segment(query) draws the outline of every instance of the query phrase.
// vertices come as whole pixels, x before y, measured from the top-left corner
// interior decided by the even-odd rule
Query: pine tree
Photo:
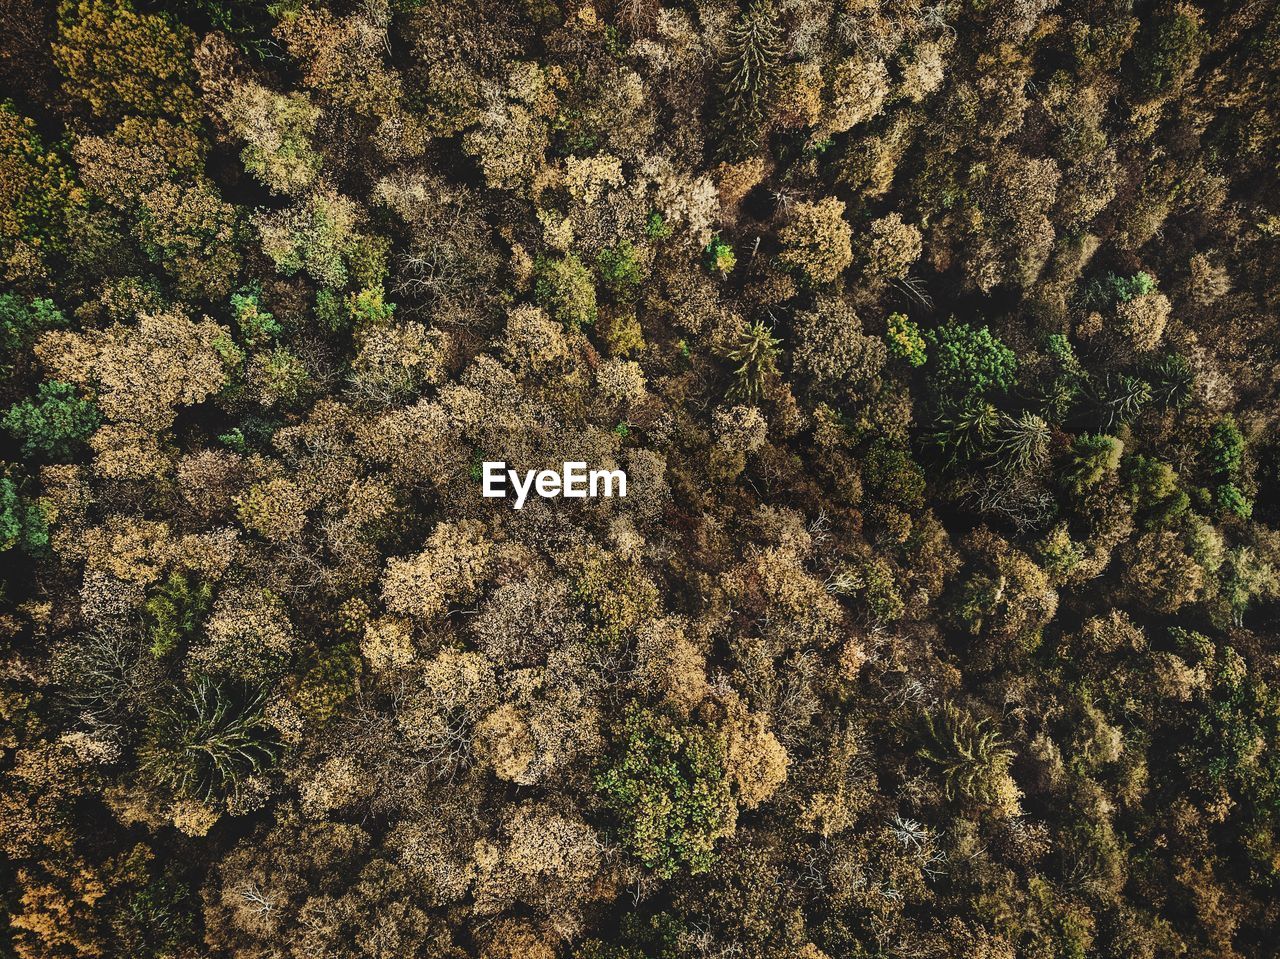
[[[939,710],[924,714],[922,731],[925,742],[917,751],[918,755],[941,773],[945,795],[949,798],[961,796],[983,803],[995,802],[1000,794],[1000,781],[1006,772],[1014,754],[1005,744],[998,729],[984,719],[976,720],[965,711],[951,703],[944,703]]]
[[[1040,416],[1030,412],[1025,412],[1019,417],[1004,416],[997,446],[1002,464],[1016,472],[1025,472],[1039,467],[1047,460],[1051,435],[1048,425]]]
[[[757,151],[766,130],[767,114],[774,90],[783,47],[781,33],[772,4],[768,2],[753,2],[728,33],[728,56],[721,62],[720,103],[718,121],[721,158],[731,160],[743,159]]]
[[[156,711],[139,755],[143,766],[157,782],[171,789],[175,795],[209,800],[238,794],[243,778],[270,768],[279,753],[271,726],[263,716],[265,693],[247,689],[230,692],[207,677],[200,677],[172,703]]]
[[[734,384],[730,391],[730,398],[751,401],[760,398],[766,384],[777,372],[776,361],[781,352],[779,348],[780,341],[772,335],[772,330],[760,320],[745,329],[735,349],[727,352],[726,357],[736,364]]]

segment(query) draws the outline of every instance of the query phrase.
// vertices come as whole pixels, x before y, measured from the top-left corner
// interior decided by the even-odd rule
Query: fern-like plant
[[[1102,430],[1110,430],[1114,427],[1129,424],[1137,417],[1144,405],[1152,399],[1152,390],[1150,384],[1135,376],[1108,373],[1099,379],[1089,380],[1086,392],[1087,398],[1093,407]]]

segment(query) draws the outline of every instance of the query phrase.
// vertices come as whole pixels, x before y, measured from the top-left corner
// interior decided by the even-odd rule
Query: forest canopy
[[[1264,0],[0,0],[0,955],[24,959],[465,959],[1265,959],[1275,954],[1280,900],[1280,3]],[[481,484],[491,462],[528,474],[572,463],[626,477],[625,496],[486,499]]]

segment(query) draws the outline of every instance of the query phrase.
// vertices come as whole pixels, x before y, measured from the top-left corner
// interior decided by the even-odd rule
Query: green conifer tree
[[[719,136],[719,153],[722,159],[733,160],[741,159],[756,152],[767,129],[767,120],[783,49],[782,36],[772,4],[768,2],[753,2],[729,31],[727,55],[721,64],[720,101],[717,123]]]

